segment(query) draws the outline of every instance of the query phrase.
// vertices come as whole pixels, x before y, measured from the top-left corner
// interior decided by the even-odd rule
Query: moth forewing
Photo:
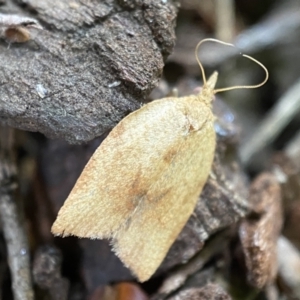
[[[118,255],[125,264],[136,274],[140,281],[145,281],[154,273],[159,266],[189,218],[193,211],[199,196],[209,174],[214,154],[215,146],[215,134],[210,122],[208,122],[198,131],[190,132],[188,138],[178,146],[177,155],[173,157],[169,164],[169,168],[164,171],[161,176],[149,189],[147,193],[147,201],[145,205],[141,205],[132,218],[128,226],[120,229],[117,233],[114,242],[115,249]]]
[[[125,117],[111,132],[95,152],[83,171],[76,184],[60,211],[51,231],[57,235],[75,235],[80,237],[99,238],[112,238],[114,248],[121,259],[137,276],[142,281],[147,280],[157,269],[173,243],[192,213],[198,197],[209,174],[215,150],[215,136],[210,102],[214,91],[209,87],[204,87],[200,95],[178,98],[166,98],[154,101]]]

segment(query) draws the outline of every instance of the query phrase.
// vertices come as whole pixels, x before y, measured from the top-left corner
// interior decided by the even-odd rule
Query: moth
[[[219,89],[215,89],[218,75],[215,71],[207,81],[203,67],[198,58],[198,48],[203,42],[211,41],[233,46],[213,39],[205,39],[198,43],[195,52],[203,76],[204,84],[199,94],[185,97],[170,97],[157,100],[145,105],[124,118],[110,133],[95,152],[85,167],[69,196],[60,210],[56,220],[52,227],[52,231],[55,235],[66,236],[72,235],[97,239],[110,239],[114,250],[123,262],[137,277],[142,282],[148,280],[157,269],[193,212],[197,201],[210,172],[216,145],[216,137],[214,129],[214,116],[210,105],[216,92],[238,88],[242,86]],[[266,80],[258,85],[245,87],[252,88],[260,86],[267,81],[268,71],[262,65],[266,72]]]
[[[32,18],[20,16],[18,15],[4,14],[0,14],[0,32],[3,37],[10,43],[23,43],[28,41],[31,39],[30,28],[41,29],[43,29],[41,25],[38,22],[38,21]]]

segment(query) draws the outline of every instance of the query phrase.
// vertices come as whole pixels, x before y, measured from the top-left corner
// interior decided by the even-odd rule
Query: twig
[[[229,242],[229,238],[228,231],[223,231],[222,233],[218,234],[206,243],[205,247],[187,263],[181,267],[167,278],[163,283],[159,290],[158,294],[158,298],[163,295],[167,295],[181,287],[185,282],[189,276],[195,273],[202,268],[207,261],[213,256],[224,249],[225,245]]]
[[[234,1],[232,0],[215,0],[216,16],[216,37],[221,40],[228,42],[232,42],[234,37],[235,18],[234,7]]]
[[[290,141],[289,141],[284,150],[288,157],[291,158],[298,168],[300,168],[300,163],[298,158],[300,157],[300,130],[298,130],[298,131]]]
[[[271,109],[271,110],[262,122],[255,131],[252,137],[242,146],[241,151],[241,159],[245,164],[249,163],[250,159],[264,147],[273,141],[282,131],[285,127],[293,118],[300,110],[300,79],[280,98],[274,108]]]
[[[33,293],[31,276],[30,271],[29,255],[28,246],[24,230],[24,225],[21,221],[20,215],[16,201],[15,192],[17,187],[16,178],[16,166],[13,159],[13,129],[2,127],[0,129],[0,215],[3,228],[4,236],[7,246],[8,261],[12,278],[12,287],[15,300],[30,300],[34,298]]]
[[[251,55],[260,51],[272,48],[272,49],[281,45],[285,45],[285,47],[289,47],[291,45],[291,41],[294,41],[300,26],[300,16],[296,8],[292,6],[284,5],[286,6],[277,12],[273,12],[262,21],[253,26],[250,27],[242,32],[235,38],[233,43],[242,52]],[[213,56],[210,48],[206,50],[202,48],[201,59],[204,65],[210,65],[210,67],[217,66],[230,59],[236,54],[228,48],[225,50],[221,47],[214,49]]]

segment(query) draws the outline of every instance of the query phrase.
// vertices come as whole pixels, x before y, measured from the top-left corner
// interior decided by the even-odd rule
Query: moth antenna
[[[211,38],[207,38],[202,40],[197,44],[197,45],[195,49],[195,56],[202,73],[203,81],[203,82],[205,86],[207,82],[205,73],[204,68],[202,64],[199,59],[198,52],[200,45],[201,45],[206,42],[210,42],[208,41],[219,43],[227,46],[236,47],[233,44],[224,42],[216,39]]]
[[[262,63],[250,56],[243,54],[241,55],[253,61],[261,67],[265,72],[265,78],[261,83],[254,85],[243,86],[245,85],[238,86],[240,85],[224,88],[216,89],[214,90],[214,94],[221,92],[237,89],[252,89],[260,87],[266,83],[269,77],[269,73],[267,69]]]
[[[217,89],[214,90],[214,94],[221,92],[237,89],[251,89],[260,87],[266,83],[269,77],[269,73],[267,69],[262,63],[250,56],[243,54],[241,55],[253,61],[260,66],[264,70],[266,75],[264,80],[260,83],[255,85],[250,85],[246,86],[244,85],[238,86],[240,85],[225,88],[221,88]],[[215,39],[211,38],[207,38],[200,41],[197,45],[195,49],[195,56],[201,70],[202,75],[204,84],[205,86],[207,82],[205,73],[204,68],[202,64],[199,59],[198,54],[199,47],[205,42],[214,42],[228,46],[236,48],[236,46],[230,43],[228,43]]]

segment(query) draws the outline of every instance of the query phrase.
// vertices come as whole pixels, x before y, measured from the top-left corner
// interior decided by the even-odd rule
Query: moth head
[[[204,84],[200,94],[199,93],[199,97],[201,97],[201,101],[205,102],[208,105],[210,105],[214,98],[214,94],[215,88],[217,82],[218,76],[218,72],[215,71]]]
[[[206,82],[206,85],[205,86],[209,89],[214,91],[215,89],[215,88],[217,81],[218,77],[218,73],[216,70],[209,78]]]

